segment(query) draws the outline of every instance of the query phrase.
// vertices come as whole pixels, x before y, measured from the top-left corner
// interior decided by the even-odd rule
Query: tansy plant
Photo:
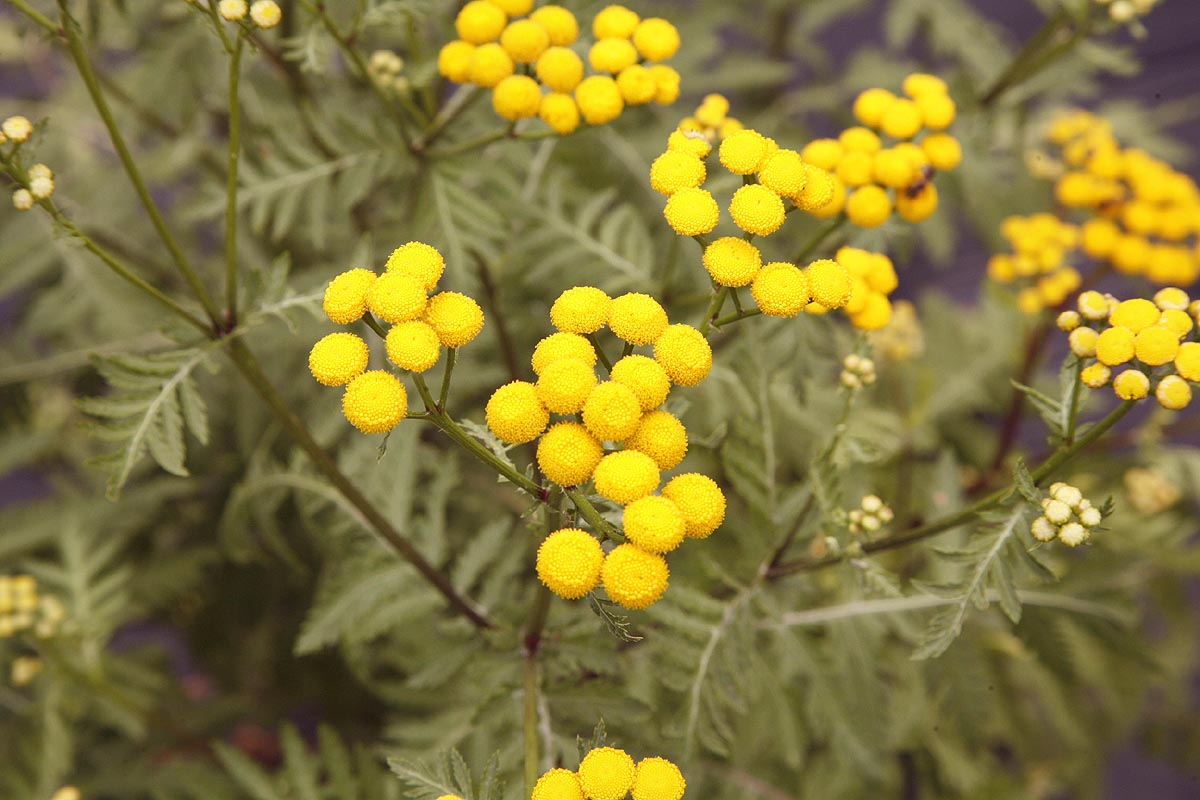
[[[1031,798],[1099,796],[1113,748],[1170,740],[1162,759],[1199,764],[1190,698],[1200,640],[1193,604],[1200,465],[1191,397],[1200,378],[1196,185],[1172,128],[1183,105],[1124,95],[1109,70],[1132,70],[1137,36],[1156,33],[1152,2],[1045,0],[1045,25],[1023,43],[969,0],[880,0],[869,7],[882,36],[854,47],[859,4],[842,2],[553,3],[534,0],[124,0],[4,0],[0,171],[12,200],[0,216],[0,799],[645,800],[866,797]]]

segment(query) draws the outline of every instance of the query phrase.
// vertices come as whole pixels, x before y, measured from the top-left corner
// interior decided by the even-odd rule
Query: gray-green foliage
[[[340,394],[306,375],[307,348],[334,327],[319,312],[324,283],[347,267],[380,267],[392,247],[413,239],[437,245],[449,263],[441,287],[478,297],[489,318],[483,336],[461,351],[448,409],[470,433],[529,476],[530,448],[502,446],[482,425],[485,399],[502,382],[532,377],[527,360],[559,291],[578,283],[662,297],[673,320],[699,324],[711,289],[695,244],[670,233],[646,173],[678,119],[707,91],[729,91],[736,115],[793,148],[846,123],[854,94],[920,67],[947,77],[961,106],[962,169],[938,178],[943,208],[928,224],[839,233],[832,241],[889,251],[919,318],[925,344],[902,358],[850,332],[839,315],[747,319],[714,334],[716,368],[701,386],[673,391],[669,408],[684,417],[692,446],[682,469],[713,475],[726,490],[730,511],[720,531],[671,555],[671,589],[651,610],[626,614],[597,594],[575,604],[554,600],[539,649],[538,768],[576,767],[586,747],[608,744],[680,762],[692,798],[893,796],[915,784],[923,797],[1096,796],[1110,750],[1136,731],[1151,731],[1179,764],[1200,762],[1189,689],[1199,640],[1187,586],[1200,569],[1195,543],[1200,453],[1156,415],[1123,424],[1102,457],[1078,459],[1062,473],[1093,497],[1115,496],[1115,510],[1085,549],[1034,545],[1027,473],[998,509],[910,547],[862,553],[848,531],[846,512],[872,493],[895,508],[894,532],[944,518],[977,497],[968,490],[990,466],[1028,325],[994,286],[969,299],[910,287],[983,268],[960,260],[963,230],[994,243],[1002,217],[1043,209],[1050,195],[1021,161],[1041,119],[1070,101],[1109,113],[1119,136],[1169,158],[1189,153],[1141,103],[1108,99],[1109,82],[1136,65],[1130,45],[1090,41],[986,110],[976,100],[1019,45],[974,2],[921,0],[726,3],[643,2],[633,6],[679,23],[685,96],[675,107],[630,109],[618,124],[534,142],[504,140],[457,157],[419,161],[407,150],[394,120],[305,2],[284,2],[284,26],[247,55],[242,82],[244,145],[238,192],[241,313],[231,336],[211,342],[177,326],[37,213],[0,212],[0,295],[13,298],[0,358],[0,471],[43,481],[0,509],[0,573],[28,571],[68,609],[63,633],[36,646],[44,670],[29,686],[0,685],[0,797],[45,800],[63,783],[79,783],[86,797],[283,800],[506,799],[522,796],[523,625],[535,596],[534,556],[548,512],[422,422],[406,421],[381,444],[352,430],[340,414]],[[207,287],[221,288],[227,58],[203,17],[185,4],[132,0],[117,4],[72,3],[137,159]],[[150,281],[196,310],[106,146],[105,132],[61,49],[10,12],[0,24],[0,68],[32,77],[28,96],[4,107],[41,120],[36,156],[56,170],[56,200],[73,220]],[[258,353],[272,382],[372,504],[499,627],[477,632],[375,534],[362,515],[313,464],[225,358],[232,338]],[[432,49],[452,35],[453,4],[428,0],[325,3],[364,58],[378,47],[402,52],[415,104],[446,97]],[[1071,434],[1075,362],[1046,367],[1020,388],[1030,406],[1019,445],[1031,467]],[[1181,490],[1169,508],[1142,511],[1122,480],[1129,466],[1154,466]],[[822,226],[797,214],[762,246],[767,260],[790,259]],[[452,148],[501,125],[482,96],[436,144]],[[836,388],[843,356],[873,351],[880,381],[853,396]],[[858,26],[878,11],[884,43],[834,53],[832,26]],[[33,646],[0,638],[0,670]],[[833,555],[833,565],[784,575],[776,567]],[[1097,419],[1101,405],[1082,396],[1081,420]],[[586,20],[603,4],[568,2]]]

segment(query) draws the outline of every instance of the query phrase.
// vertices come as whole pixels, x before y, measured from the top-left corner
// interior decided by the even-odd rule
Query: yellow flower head
[[[932,183],[927,183],[915,193],[911,190],[899,192],[896,197],[896,210],[902,218],[909,222],[916,223],[922,222],[933,214],[937,210],[939,197],[936,186]]]
[[[888,148],[874,154],[872,167],[874,180],[884,186],[899,189],[909,186],[917,176],[917,170],[912,161],[904,152],[894,148]]]
[[[559,134],[564,135],[570,134],[577,129],[580,121],[580,112],[574,97],[569,94],[559,93],[551,93],[543,96],[539,110],[538,115],[548,125]]]
[[[663,487],[662,495],[674,502],[684,517],[687,537],[701,539],[706,538],[716,530],[724,520],[726,508],[726,500],[719,486],[709,477],[699,473],[687,473],[673,478]]]
[[[627,293],[612,300],[609,310],[608,326],[618,338],[635,345],[652,344],[668,326],[668,318],[666,312],[658,302],[648,295],[640,293]]]
[[[598,586],[604,555],[599,542],[591,535],[581,529],[567,528],[550,533],[538,548],[536,570],[541,582],[555,594],[565,599],[579,599]]]
[[[1188,342],[1181,345],[1174,362],[1176,372],[1180,377],[1193,382],[1200,382],[1200,342]]]
[[[1114,391],[1122,400],[1139,400],[1148,396],[1150,383],[1148,377],[1138,369],[1126,369],[1116,376],[1113,382]]]
[[[936,93],[925,93],[915,98],[915,103],[918,109],[924,127],[933,131],[941,131],[949,127],[955,120],[957,111],[955,102],[946,94]]]
[[[811,213],[821,211],[831,206],[836,197],[837,187],[834,176],[826,169],[805,163],[805,181],[803,189],[793,200],[797,206]]]
[[[522,381],[514,381],[500,387],[493,392],[486,406],[485,413],[488,428],[501,440],[510,444],[520,444],[531,441],[541,434],[549,422],[549,413],[541,403],[533,384]]]
[[[326,386],[338,386],[343,385],[364,372],[368,362],[368,348],[366,342],[360,337],[352,333],[344,332],[335,332],[327,335],[314,344],[309,356],[309,365],[310,371],[318,382]]]
[[[876,227],[884,223],[890,217],[892,210],[892,202],[886,190],[878,186],[872,185],[865,185],[857,189],[849,196],[846,206],[846,215],[852,223],[864,228]]]
[[[534,373],[540,375],[547,366],[556,361],[564,359],[576,359],[584,362],[590,367],[594,367],[597,357],[594,347],[584,336],[572,333],[558,332],[544,338],[536,345],[531,358],[531,365]]]
[[[879,126],[881,118],[888,108],[896,99],[895,95],[886,89],[878,88],[870,88],[860,93],[855,100],[852,107],[854,115],[863,125],[874,128]]]
[[[477,302],[468,296],[455,292],[442,292],[429,298],[423,319],[436,331],[441,343],[447,347],[460,347],[472,341],[482,329],[484,322],[484,314]]]
[[[625,442],[626,449],[635,450],[651,457],[661,471],[671,470],[682,461],[688,449],[688,441],[686,429],[678,419],[667,411],[656,410],[645,414],[640,421],[636,430]]]
[[[514,18],[529,14],[534,4],[534,0],[487,0],[499,7],[510,18]]]
[[[620,505],[627,505],[651,493],[658,487],[660,479],[659,470],[652,459],[646,454],[631,450],[620,450],[604,456],[593,473],[594,486],[598,494]]]
[[[499,82],[494,88],[492,98],[494,111],[500,116],[511,121],[537,117],[542,100],[541,87],[534,79],[526,75],[510,75]]]
[[[478,46],[472,53],[468,73],[468,77],[471,82],[486,88],[496,87],[502,80],[514,74],[515,64],[512,59],[499,43],[491,42]]]
[[[29,119],[24,116],[18,115],[7,117],[0,125],[0,130],[6,138],[16,143],[25,142],[32,134],[33,130],[33,126]]]
[[[1082,383],[1092,389],[1098,389],[1107,385],[1111,381],[1112,375],[1111,369],[1103,364],[1099,363],[1093,363],[1083,369],[1080,376]]]
[[[534,63],[550,45],[549,33],[543,25],[533,19],[519,19],[508,24],[503,30],[500,36],[500,44],[516,63],[529,64]]]
[[[758,235],[768,235],[776,231],[783,224],[785,217],[785,209],[780,196],[766,186],[759,184],[748,184],[738,189],[731,200],[730,213],[735,223],[745,231]]]
[[[584,79],[576,88],[574,94],[583,117],[589,125],[602,125],[619,117],[624,108],[624,100],[614,79],[605,75],[594,75]]]
[[[869,291],[861,308],[848,316],[851,322],[859,330],[874,331],[883,328],[890,322],[892,314],[892,304],[884,294],[873,291]]]
[[[396,376],[384,370],[371,370],[356,376],[347,386],[343,399],[343,412],[348,421],[364,433],[384,433],[396,426],[407,414],[407,395],[404,387]]]
[[[669,149],[652,162],[650,174],[651,185],[654,190],[668,196],[684,188],[699,187],[706,179],[706,168],[704,162],[696,154]]]
[[[1135,334],[1158,323],[1161,315],[1160,310],[1152,301],[1141,298],[1136,298],[1120,302],[1109,317],[1110,324],[1126,328]]]
[[[443,257],[437,249],[421,242],[412,241],[398,247],[389,255],[384,268],[389,272],[395,271],[409,275],[419,281],[427,291],[434,289],[444,270],[445,264]]]
[[[781,317],[792,317],[799,313],[810,300],[808,280],[804,273],[792,264],[785,262],[773,262],[764,266],[755,277],[751,286],[752,295],[763,314]]]
[[[695,133],[689,134],[677,129],[668,136],[668,150],[678,152],[686,153],[701,159],[706,158],[711,152],[712,146],[702,134]]]
[[[793,200],[802,193],[807,179],[805,165],[798,152],[788,149],[779,149],[763,160],[759,175],[760,183],[776,194]]]
[[[1150,366],[1160,366],[1174,360],[1180,348],[1179,335],[1168,327],[1161,325],[1155,325],[1142,330],[1135,336],[1135,354],[1137,359]]]
[[[1161,406],[1169,410],[1182,410],[1188,406],[1192,398],[1192,392],[1188,383],[1177,375],[1167,375],[1161,379],[1155,391],[1155,396]]]
[[[809,288],[813,300],[828,309],[839,308],[845,305],[849,299],[852,287],[852,283],[848,271],[834,260],[822,259],[811,263],[806,270]]]
[[[889,136],[893,138],[903,140],[912,138],[921,130],[923,122],[922,114],[916,102],[905,98],[898,98],[894,103],[890,104],[880,119],[880,129]]]
[[[686,782],[678,767],[669,760],[659,757],[645,758],[637,764],[631,793],[634,800],[682,800],[686,787]]]
[[[436,331],[429,325],[417,319],[396,324],[388,332],[385,342],[389,359],[400,368],[419,373],[428,370],[438,361],[441,351],[441,344]]]
[[[583,79],[584,65],[579,55],[569,48],[561,46],[552,46],[541,54],[536,63],[536,73],[539,80],[553,91],[560,93],[568,93],[574,90]]]
[[[346,324],[354,322],[361,318],[366,311],[368,293],[377,276],[369,269],[356,268],[339,274],[331,281],[324,294],[323,309],[332,321],[339,324]]]
[[[678,323],[668,327],[654,343],[654,358],[662,366],[673,383],[684,386],[692,386],[698,384],[710,372],[712,365],[712,350],[704,335],[697,329],[686,324]]]
[[[561,486],[575,486],[588,482],[603,455],[602,445],[583,425],[573,422],[560,422],[550,427],[539,439],[536,455],[539,467],[548,479]]]
[[[1098,332],[1091,328],[1085,327],[1079,327],[1069,333],[1068,340],[1069,346],[1073,354],[1082,358],[1095,357],[1099,338]]]
[[[496,41],[500,36],[507,22],[507,15],[499,6],[485,0],[471,0],[461,9],[456,18],[455,25],[459,38],[473,44],[482,44]]]
[[[757,172],[768,152],[767,140],[759,132],[749,129],[743,129],[732,134],[723,140],[719,149],[719,161],[732,173],[740,175],[749,175]]]
[[[239,21],[245,17],[248,11],[248,5],[246,0],[220,0],[217,7],[218,14],[224,19],[228,21]]]
[[[675,26],[667,20],[660,18],[649,18],[641,21],[634,30],[632,36],[633,42],[641,56],[648,61],[664,61],[674,56],[681,44],[680,36]]]
[[[1158,308],[1164,310],[1171,310],[1186,311],[1190,303],[1190,299],[1187,293],[1180,288],[1172,287],[1166,287],[1157,291],[1154,296],[1153,301]]]
[[[546,30],[552,45],[564,47],[570,45],[577,39],[579,31],[577,20],[572,12],[558,5],[545,5],[534,10],[531,15],[531,19],[541,24]]]
[[[962,162],[962,148],[960,142],[954,136],[944,133],[934,133],[926,136],[920,143],[923,152],[931,165],[938,170],[947,171],[955,169]]]
[[[596,332],[606,324],[609,317],[612,301],[608,295],[598,288],[587,286],[577,286],[564,291],[554,302],[550,310],[551,322],[558,331],[582,334]]]
[[[658,407],[665,401],[670,389],[670,380],[664,368],[652,358],[638,354],[631,354],[621,358],[613,365],[610,376],[611,380],[624,385],[636,395],[643,410],[649,411]]]
[[[272,0],[257,0],[250,6],[250,17],[259,28],[268,29],[278,26],[283,15],[278,4]]]
[[[464,83],[469,80],[472,61],[476,46],[468,42],[460,40],[453,40],[442,47],[439,52],[437,65],[439,74],[454,82]]]
[[[1133,358],[1135,350],[1135,335],[1127,327],[1115,326],[1102,331],[1096,341],[1096,356],[1100,362],[1110,367],[1126,363]]]
[[[801,150],[800,155],[803,161],[808,165],[828,171],[834,170],[841,160],[845,152],[840,141],[836,139],[825,138],[811,141]]]
[[[622,5],[613,4],[608,6],[600,11],[593,20],[593,34],[597,39],[610,38],[630,38],[634,33],[640,21],[639,15]]]
[[[855,153],[861,153],[872,156],[882,148],[882,142],[878,134],[868,128],[855,126],[846,129],[838,136],[838,141],[846,154]]]
[[[630,543],[617,545],[606,557],[601,572],[604,588],[610,599],[627,608],[636,610],[646,608],[661,598],[668,586],[669,572],[666,560],[660,555],[647,552]],[[620,800],[625,797],[632,783],[634,766],[628,755],[618,750],[624,761],[612,756],[594,759],[589,765],[589,760],[597,750],[592,750],[580,765],[581,782],[587,797],[593,800]],[[624,760],[629,761],[627,770]]]
[[[653,495],[647,495],[629,504],[624,510],[623,523],[624,533],[629,542],[648,552],[663,554],[675,549],[683,541],[685,534],[685,523],[681,512],[672,501],[664,497]]]
[[[60,788],[51,796],[51,800],[81,800],[82,795],[80,791],[77,787],[68,785]]]
[[[723,237],[711,243],[705,249],[703,255],[703,263],[715,282],[723,286],[738,287],[751,283],[761,267],[761,252],[753,244],[737,237]]]
[[[835,172],[838,178],[846,185],[852,187],[867,185],[872,181],[874,168],[874,154],[862,151],[851,151],[846,153],[838,163]]]
[[[1109,304],[1107,298],[1099,292],[1093,290],[1089,290],[1081,293],[1077,299],[1077,303],[1080,314],[1087,320],[1096,321],[1107,319],[1110,312]]]
[[[551,412],[562,414],[571,414],[579,412],[597,383],[593,367],[584,361],[570,358],[554,361],[543,369],[536,384],[537,394],[543,405]]]
[[[944,80],[934,75],[923,73],[914,73],[907,76],[902,83],[902,91],[911,98],[916,98],[928,94],[944,94],[948,92],[948,87]]]
[[[547,772],[540,777],[534,787],[531,800],[585,800],[578,775],[574,772],[560,767]],[[544,8],[557,8],[554,6],[548,6]]]
[[[682,188],[670,195],[664,209],[663,215],[672,229],[681,235],[692,236],[707,234],[715,228],[720,219],[720,208],[710,192],[701,188]]]
[[[588,59],[592,68],[599,72],[605,72],[615,74],[636,63],[638,59],[637,50],[629,40],[624,38],[604,38],[595,42],[589,50]]]
[[[636,395],[628,387],[614,381],[608,381],[598,384],[585,401],[582,411],[582,416],[584,424],[590,432],[602,441],[623,441],[633,434],[642,416],[641,406]]]
[[[649,67],[650,74],[654,81],[656,90],[654,100],[661,105],[668,105],[674,103],[678,98],[680,93],[681,77],[678,71],[671,67],[659,64],[654,64]]]
[[[428,300],[426,290],[422,283],[412,275],[398,270],[394,270],[383,274],[374,280],[367,294],[367,305],[373,315],[389,323],[398,323],[420,318],[425,309]]]

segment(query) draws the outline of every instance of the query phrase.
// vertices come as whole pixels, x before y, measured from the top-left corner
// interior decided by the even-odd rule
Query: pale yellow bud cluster
[[[369,59],[367,71],[370,78],[382,88],[392,90],[399,94],[407,93],[411,87],[409,79],[401,74],[406,66],[403,59],[393,51],[380,49],[373,52]]]
[[[1160,0],[1095,0],[1096,4],[1107,7],[1107,14],[1112,21],[1121,24],[1136,23],[1140,18],[1149,14]]]
[[[49,638],[56,633],[65,617],[65,609],[57,598],[51,595],[39,595],[36,581],[30,574],[0,575],[0,638],[5,638],[30,630],[39,638]]]
[[[1087,541],[1092,531],[1100,525],[1104,515],[1086,499],[1078,488],[1058,481],[1049,488],[1050,496],[1043,499],[1041,504],[1043,512],[1031,525],[1031,533],[1037,541],[1046,542],[1058,539],[1068,546],[1075,547]]]
[[[843,366],[839,380],[841,386],[850,390],[854,390],[874,384],[876,380],[876,368],[872,359],[854,354],[849,354],[843,361]]]
[[[882,499],[875,495],[867,495],[862,498],[859,508],[850,510],[847,515],[848,521],[848,528],[852,534],[862,532],[873,533],[878,531],[894,519],[894,513],[891,508],[884,503]]]

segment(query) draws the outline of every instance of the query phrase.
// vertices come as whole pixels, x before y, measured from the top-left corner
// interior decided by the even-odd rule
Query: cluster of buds
[[[278,25],[281,20],[282,14],[280,6],[273,0],[257,0],[251,4],[244,0],[220,0],[217,7],[218,14],[226,21],[239,22],[245,19],[248,15],[256,26],[263,29],[269,29]]]
[[[14,157],[22,145],[29,140],[34,130],[33,124],[25,116],[15,115],[5,119],[0,125],[0,145],[11,144],[11,150],[4,155],[5,165],[12,176],[20,185],[14,192],[12,198],[13,205],[19,210],[30,210],[36,202],[48,199],[53,193],[55,188],[52,170],[44,164],[38,163],[22,173],[19,160]]]
[[[1103,513],[1084,497],[1078,488],[1062,482],[1055,482],[1049,489],[1050,496],[1041,500],[1043,514],[1031,523],[1031,533],[1038,541],[1049,542],[1057,538],[1071,548],[1086,542],[1092,531],[1100,525],[1103,519]]]
[[[877,495],[867,495],[861,499],[860,508],[849,510],[848,515],[848,527],[851,533],[858,533],[862,532],[873,533],[879,530],[885,525],[891,522],[894,517],[892,509],[888,506]]]
[[[10,681],[13,686],[19,688],[27,686],[35,680],[42,670],[43,666],[42,660],[33,656],[21,656],[14,659],[10,669]]]
[[[874,361],[869,358],[853,354],[844,357],[842,370],[839,380],[842,387],[853,390],[874,384],[876,380],[876,371]]]
[[[370,78],[382,88],[394,91],[399,94],[407,93],[410,88],[410,82],[408,78],[402,75],[405,65],[403,59],[393,51],[380,49],[373,52],[368,62],[367,72]]]
[[[1094,0],[1097,5],[1106,6],[1108,15],[1112,21],[1121,24],[1136,23],[1140,18],[1149,14],[1160,0]]]
[[[6,638],[31,629],[38,638],[49,638],[57,632],[65,616],[65,609],[56,597],[49,595],[39,596],[36,581],[30,574],[0,575],[0,638]]]

